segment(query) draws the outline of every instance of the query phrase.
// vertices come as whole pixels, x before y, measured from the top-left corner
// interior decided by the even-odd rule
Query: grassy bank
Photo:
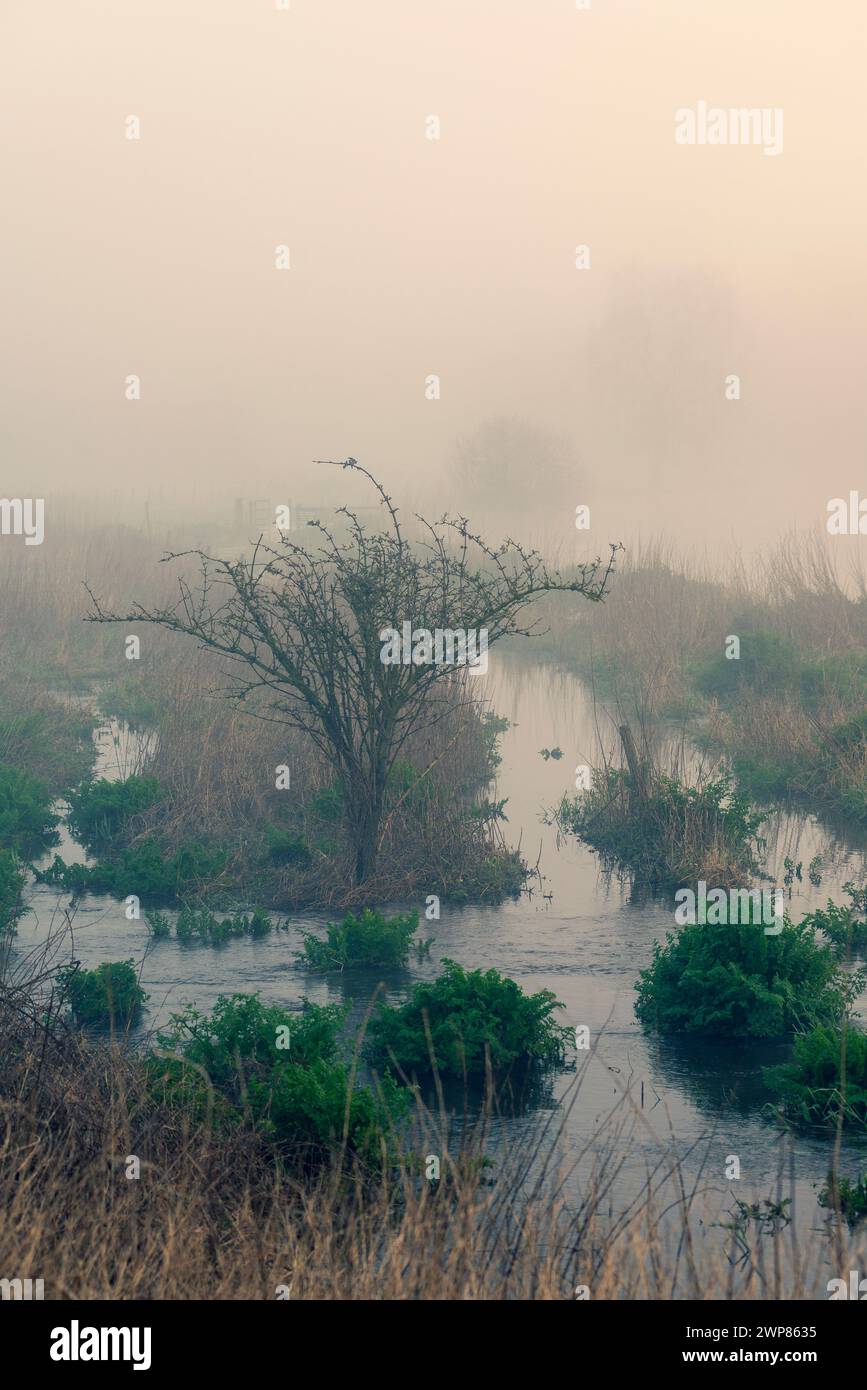
[[[765,803],[788,795],[829,813],[867,823],[867,590],[862,574],[840,575],[830,552],[815,540],[793,538],[749,568],[735,558],[723,569],[680,560],[662,545],[638,548],[623,561],[605,605],[569,612],[553,599],[541,610],[550,627],[541,649],[551,658],[572,666],[625,719],[637,722],[683,720],[691,735],[728,760],[745,790]]]
[[[704,881],[726,888],[743,884],[759,869],[757,833],[763,817],[753,811],[745,797],[733,790],[728,777],[717,777],[691,786],[644,763],[641,777],[629,770],[607,765],[595,771],[589,790],[575,797],[564,797],[555,814],[560,830],[577,837],[595,849],[608,869],[629,875],[638,883],[669,889]]]

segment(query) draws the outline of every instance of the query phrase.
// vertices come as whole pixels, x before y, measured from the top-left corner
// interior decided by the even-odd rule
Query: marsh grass
[[[44,784],[54,796],[63,795],[89,774],[95,755],[92,735],[95,724],[94,715],[79,702],[49,693],[7,666],[0,666],[0,764],[23,772]]]
[[[286,729],[268,706],[251,698],[242,708],[221,698],[219,671],[208,657],[169,656],[135,674],[141,704],[157,724],[144,771],[162,787],[161,798],[127,819],[117,849],[155,838],[166,849],[203,839],[226,853],[225,867],[210,889],[237,894],[277,909],[311,905],[349,909],[431,893],[461,901],[498,901],[519,891],[525,877],[519,856],[506,847],[496,813],[480,796],[497,767],[496,739],[501,729],[476,700],[468,698],[466,680],[456,680],[445,696],[451,707],[431,728],[421,728],[408,740],[389,787],[377,873],[362,886],[353,883],[352,854],[343,829],[343,793],[330,765],[298,734]],[[113,713],[131,712],[105,692],[102,707]],[[289,789],[275,788],[277,767],[289,767]],[[416,770],[434,764],[426,777]]]
[[[358,889],[352,881],[342,790],[324,759],[254,698],[241,707],[224,701],[225,675],[218,664],[190,652],[174,634],[149,629],[138,660],[126,660],[125,631],[84,621],[88,608],[85,580],[113,607],[134,591],[146,605],[165,606],[177,597],[178,570],[157,563],[167,548],[183,549],[178,535],[151,538],[118,525],[82,527],[71,520],[48,548],[4,551],[4,604],[0,619],[0,761],[40,777],[56,796],[85,781],[93,765],[94,700],[104,716],[115,716],[150,734],[135,773],[158,777],[165,794],[151,807],[127,805],[121,827],[111,807],[100,830],[100,854],[111,861],[141,841],[153,841],[168,862],[186,845],[224,853],[225,866],[196,888],[219,895],[266,903],[275,908],[316,905],[347,908],[432,893],[458,901],[496,902],[519,892],[525,877],[520,855],[506,847],[496,813],[483,794],[497,764],[497,724],[476,697],[471,683],[456,677],[440,695],[445,718],[427,723],[408,739],[389,784],[377,875]],[[291,769],[291,788],[281,791],[274,786],[279,765]],[[245,545],[222,538],[229,554],[239,553]],[[78,797],[73,814],[90,812]],[[184,541],[201,542],[204,535],[193,531]]]
[[[748,793],[768,804],[785,795],[863,822],[867,813],[867,582],[860,568],[842,575],[830,550],[819,537],[792,535],[750,564],[734,554],[722,565],[681,557],[661,541],[637,547],[623,560],[605,604],[569,613],[553,600],[540,610],[552,629],[542,643],[546,653],[575,668],[622,722],[679,721],[696,738],[728,760]],[[740,638],[740,658],[727,660],[724,647],[731,634]]]
[[[594,771],[590,788],[574,797],[566,796],[549,815],[562,833],[574,835],[598,851],[604,868],[654,888],[669,890],[701,880],[720,888],[741,886],[761,871],[762,842],[759,832],[763,819],[723,769],[687,759],[684,744],[655,745],[648,721],[641,728],[640,765],[634,769],[619,766],[610,752]]]
[[[222,1127],[155,1099],[139,1058],[119,1044],[98,1044],[70,1028],[32,995],[32,982],[6,983],[0,1003],[0,1042],[6,1062],[0,1081],[0,1266],[44,1277],[48,1299],[267,1299],[392,1300],[572,1300],[581,1286],[595,1299],[824,1298],[828,1277],[858,1267],[864,1249],[832,1212],[826,1238],[799,1244],[796,1225],[716,1234],[730,1199],[703,1176],[686,1176],[674,1140],[651,1143],[646,1121],[630,1086],[579,1147],[565,1139],[565,1122],[580,1093],[584,1066],[557,1112],[506,1150],[493,1145],[499,1110],[493,1093],[474,1122],[454,1129],[447,1115],[418,1101],[402,1157],[378,1173],[337,1153],[335,1163],[301,1175],[250,1127]],[[617,1183],[636,1129],[646,1155],[646,1182],[634,1199],[617,1199]],[[431,1183],[421,1174],[431,1154],[440,1159],[441,1180]],[[781,1149],[777,1203],[785,1196],[785,1152]],[[140,1157],[140,1177],[127,1177],[130,1155]]]

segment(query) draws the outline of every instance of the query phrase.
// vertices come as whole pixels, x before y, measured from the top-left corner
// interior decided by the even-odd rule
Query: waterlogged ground
[[[624,885],[605,881],[594,854],[542,823],[542,811],[573,789],[576,764],[595,761],[598,733],[609,748],[617,735],[611,720],[593,705],[578,680],[521,656],[492,654],[484,692],[513,725],[503,739],[497,798],[506,798],[506,836],[545,877],[529,898],[489,908],[443,906],[440,921],[422,922],[423,934],[434,937],[431,959],[385,981],[387,996],[397,1001],[414,978],[434,976],[444,955],[468,967],[495,967],[531,991],[549,988],[564,1002],[563,1022],[589,1026],[596,1052],[582,1073],[580,1092],[574,1097],[575,1074],[555,1076],[535,1105],[494,1120],[487,1149],[493,1154],[521,1139],[541,1153],[552,1128],[564,1124],[562,1160],[572,1167],[566,1191],[577,1193],[612,1138],[608,1114],[617,1111],[619,1173],[605,1202],[613,1217],[644,1188],[648,1167],[669,1166],[672,1152],[681,1159],[688,1184],[707,1196],[710,1218],[733,1203],[777,1196],[781,1170],[784,1196],[795,1192],[796,1225],[803,1238],[824,1229],[825,1217],[815,1198],[828,1167],[830,1142],[805,1138],[780,1141],[774,1127],[762,1119],[761,1065],[785,1058],[786,1046],[659,1040],[644,1036],[633,1015],[635,979],[651,958],[653,942],[674,926],[669,903],[636,899]],[[141,979],[151,998],[138,1033],[143,1036],[188,1002],[207,1011],[221,992],[260,991],[263,998],[297,1008],[303,996],[320,1003],[352,1001],[352,1018],[361,1017],[379,976],[357,971],[325,978],[300,970],[294,960],[300,931],[324,922],[324,914],[293,915],[289,933],[212,945],[150,940],[144,921],[126,921],[123,905],[104,898],[84,899],[74,918],[74,951],[85,967],[129,957],[144,961]],[[804,882],[795,884],[790,909],[795,917],[830,897],[841,899],[844,880],[864,881],[864,841],[826,830],[812,817],[778,814],[766,827],[769,872],[782,884],[784,855],[804,864]],[[21,953],[44,939],[59,902],[55,891],[36,886],[31,893],[32,915],[21,921],[16,949]],[[132,771],[138,744],[124,731],[100,731],[99,774],[116,777]],[[854,1176],[866,1154],[851,1143],[844,1146],[843,1170]],[[824,861],[820,888],[807,882],[806,867],[816,854]],[[727,1182],[724,1163],[730,1154],[740,1158],[741,1181]],[[67,860],[87,858],[66,836],[59,850]],[[563,759],[542,759],[539,749],[563,749]]]

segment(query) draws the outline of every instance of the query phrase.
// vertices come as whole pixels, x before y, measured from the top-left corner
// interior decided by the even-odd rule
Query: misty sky
[[[867,18],[859,0],[594,0],[586,12],[563,0],[293,0],[287,13],[265,0],[2,0],[2,111],[5,494],[67,492],[176,496],[179,507],[256,494],[315,500],[323,488],[309,459],[354,455],[406,496],[453,500],[445,481],[458,439],[504,413],[567,437],[576,451],[574,504],[591,498],[598,541],[635,529],[673,531],[701,543],[822,525],[828,498],[865,489],[865,87]],[[674,111],[699,103],[783,109],[784,150],[771,158],[758,147],[677,146]],[[534,467],[526,485],[554,533],[569,537],[573,510]],[[139,374],[143,399],[125,401],[124,380]],[[725,400],[725,377],[740,374],[741,400]],[[575,245],[590,246],[591,269],[575,270]],[[275,270],[275,247],[290,246],[291,270]],[[425,399],[425,377],[441,377],[441,400]],[[128,116],[141,119],[141,139],[126,139]],[[441,121],[441,139],[425,138],[430,115]]]

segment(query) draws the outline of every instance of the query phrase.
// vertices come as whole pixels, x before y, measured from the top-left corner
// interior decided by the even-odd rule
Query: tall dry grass
[[[849,551],[837,552],[825,537],[792,535],[772,550],[749,561],[733,552],[723,564],[681,555],[671,545],[653,541],[625,555],[605,603],[571,613],[550,604],[545,615],[552,628],[546,640],[548,654],[574,665],[618,723],[633,723],[649,749],[674,722],[698,736],[708,750],[733,761],[740,777],[764,802],[787,792],[848,816],[867,818],[867,739],[849,724],[867,718],[867,580]],[[731,635],[740,637],[742,663],[757,651],[761,677],[738,680],[736,697],[721,679],[725,646]]]
[[[439,1090],[432,1109],[420,1098],[395,1160],[376,1173],[335,1161],[312,1174],[270,1147],[254,1129],[217,1129],[164,1106],[149,1092],[139,1055],[123,1037],[88,1038],[59,1015],[52,987],[56,966],[70,947],[71,920],[60,914],[35,949],[0,959],[0,1211],[0,1278],[43,1278],[48,1299],[457,1299],[462,1300],[573,1299],[579,1289],[593,1299],[824,1299],[828,1280],[862,1267],[866,1242],[850,1235],[836,1215],[810,1219],[810,1239],[799,1236],[799,1222],[723,1229],[730,1210],[702,1159],[686,1169],[677,1136],[654,1130],[630,1079],[624,1079],[611,1106],[576,1140],[566,1127],[590,1068],[606,1066],[597,1046],[582,1063],[560,1105],[504,1147],[499,1101],[490,1088],[478,1111],[454,1124]],[[775,1201],[794,1191],[792,1146],[780,1145]],[[620,1184],[628,1157],[643,1154],[643,1186]],[[441,1182],[432,1184],[421,1174],[431,1153],[441,1158]],[[130,1157],[140,1160],[140,1177],[127,1177]],[[487,1153],[495,1159],[492,1169],[479,1166]]]
[[[781,636],[799,650],[814,655],[864,650],[867,645],[867,576],[854,564],[845,565],[819,536],[791,534],[770,551],[749,560],[733,551],[725,563],[678,552],[671,542],[649,541],[625,553],[604,604],[569,609],[553,600],[545,605],[545,616],[552,626],[548,648],[583,665],[597,664],[608,682],[620,676],[620,687],[625,694],[633,689],[629,676],[640,672],[642,692],[659,708],[675,702],[689,663],[720,650],[727,634],[745,628],[760,628]]]
[[[823,1298],[829,1279],[859,1267],[865,1249],[836,1223],[825,1238],[799,1241],[794,1225],[739,1242],[712,1224],[721,1209],[704,1200],[701,1180],[687,1178],[673,1146],[648,1159],[646,1186],[632,1201],[619,1198],[625,1105],[590,1139],[598,1158],[578,1197],[567,1181],[578,1157],[562,1143],[562,1116],[498,1157],[492,1181],[479,1183],[478,1154],[486,1148],[486,1116],[451,1153],[446,1120],[419,1105],[411,1150],[382,1177],[333,1167],[303,1181],[250,1131],[210,1132],[155,1104],[146,1092],[135,1056],[122,1046],[89,1042],[53,1017],[46,1024],[18,993],[5,992],[0,1004],[0,1041],[5,1061],[0,1090],[0,1276],[44,1279],[48,1299],[361,1299],[430,1300],[573,1299],[580,1286],[592,1299]],[[440,1156],[447,1179],[434,1186],[419,1176],[419,1162],[430,1152]],[[131,1155],[141,1159],[140,1177],[126,1177]]]

